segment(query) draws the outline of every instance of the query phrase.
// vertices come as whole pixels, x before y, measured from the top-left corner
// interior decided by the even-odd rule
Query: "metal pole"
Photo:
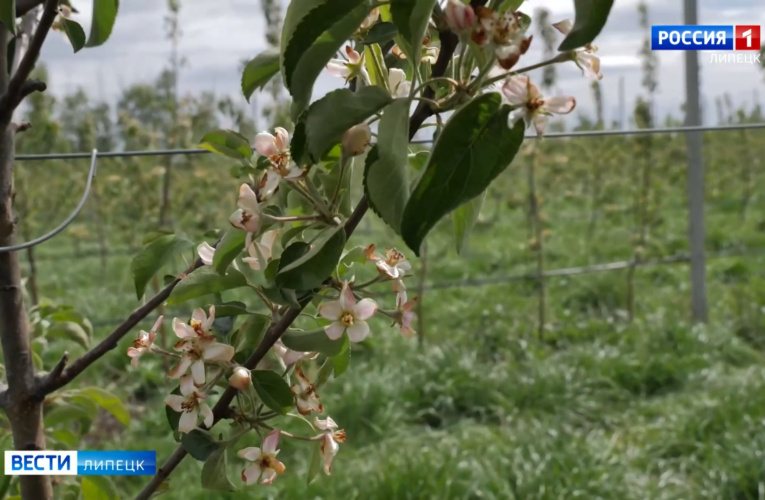
[[[686,132],[687,162],[688,227],[688,239],[691,264],[690,269],[692,316],[693,322],[706,322],[708,318],[705,276],[705,235],[704,212],[704,180],[702,150],[702,136],[699,131]],[[685,51],[686,91],[686,126],[701,126],[699,67],[697,51]],[[684,21],[686,25],[698,25],[697,5],[696,0],[684,0]]]

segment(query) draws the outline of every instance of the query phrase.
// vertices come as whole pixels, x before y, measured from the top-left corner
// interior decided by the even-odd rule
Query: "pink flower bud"
[[[475,14],[471,6],[462,2],[461,0],[448,0],[445,10],[445,12],[447,23],[452,30],[456,32],[461,32],[467,30],[472,27],[476,19]]]
[[[243,367],[239,366],[234,369],[232,376],[229,379],[229,384],[233,387],[239,390],[244,391],[250,387],[251,383],[251,378],[250,371]]]
[[[342,140],[342,147],[345,153],[351,156],[357,156],[362,154],[370,143],[371,137],[371,131],[367,123],[362,123],[348,129],[344,134]]]

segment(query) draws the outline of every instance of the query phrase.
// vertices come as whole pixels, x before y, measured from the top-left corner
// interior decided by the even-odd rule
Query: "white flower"
[[[409,301],[408,302],[406,292],[400,292],[397,296],[397,301],[396,312],[397,316],[395,321],[399,328],[401,335],[407,338],[411,338],[417,333],[412,329],[412,324],[415,314],[413,310],[414,305],[417,303],[418,298],[416,297]]]
[[[411,87],[411,82],[406,79],[406,74],[403,70],[396,68],[391,68],[389,71],[389,76],[388,81],[390,90],[393,96],[399,98],[403,98],[408,97]]]
[[[368,260],[374,261],[379,273],[392,280],[398,280],[406,275],[406,272],[411,270],[411,265],[402,253],[394,248],[386,248],[384,257],[374,252],[376,248],[373,244],[365,248],[365,253]]]
[[[347,330],[350,341],[355,342],[361,342],[366,338],[370,331],[369,327],[365,320],[373,316],[379,307],[372,299],[366,298],[357,303],[348,283],[344,281],[339,300],[323,303],[319,308],[319,314],[326,319],[332,320],[334,322],[324,328],[328,337],[333,340],[339,339]]]
[[[204,265],[212,265],[214,257],[215,248],[210,245],[206,242],[204,242],[197,247],[197,252]]]
[[[361,155],[369,145],[371,140],[371,131],[369,125],[365,123],[361,123],[350,128],[343,135],[341,144],[345,153],[354,156]]]
[[[476,20],[474,11],[470,5],[465,3],[461,0],[448,0],[444,10],[448,26],[457,33],[464,32],[472,27]]]
[[[155,323],[149,332],[140,331],[138,337],[134,341],[132,347],[127,348],[127,355],[132,358],[131,364],[135,369],[138,365],[138,362],[140,357],[151,350],[157,332],[160,327],[163,320],[163,316],[159,316]]]
[[[260,229],[260,210],[257,196],[249,186],[245,183],[240,186],[237,204],[239,208],[228,220],[236,227],[255,234]]]
[[[261,484],[268,485],[272,484],[277,474],[283,474],[286,468],[276,457],[279,452],[277,448],[279,439],[280,431],[277,428],[268,434],[263,440],[262,445],[262,449],[257,447],[251,447],[240,450],[238,456],[254,463],[243,470],[241,474],[242,480],[248,485],[258,484],[259,479]]]
[[[194,382],[198,387],[205,383],[205,361],[230,361],[236,352],[232,346],[217,342],[210,329],[214,320],[214,307],[211,307],[209,319],[205,314],[203,310],[199,308],[193,312],[191,324],[187,325],[177,318],[174,319],[173,328],[176,334],[181,340],[175,344],[174,349],[182,352],[180,362],[170,371],[169,378],[178,378],[185,375],[190,367]]]
[[[324,470],[327,475],[331,475],[331,465],[333,460],[339,449],[338,443],[344,443],[346,439],[346,434],[344,430],[337,430],[337,425],[330,416],[326,420],[322,420],[317,417],[314,420],[314,426],[326,432],[321,434],[322,438],[320,444],[320,450],[323,461],[323,466]]]
[[[320,401],[315,387],[305,375],[300,365],[296,365],[295,369],[295,373],[299,382],[292,386],[291,389],[295,397],[298,412],[302,415],[308,415],[313,411],[319,413],[323,413],[323,407]]]
[[[377,21],[379,17],[379,8],[375,7],[362,22],[360,26],[360,30],[367,30],[373,26]]]
[[[301,360],[308,360],[316,358],[319,354],[316,352],[304,352],[294,351],[284,346],[283,342],[279,338],[276,342],[273,347],[274,352],[280,357],[282,358],[285,365],[289,366]]]
[[[275,127],[275,135],[265,132],[260,133],[256,136],[255,143],[255,148],[258,153],[268,158],[272,167],[268,169],[262,178],[259,185],[260,191],[263,199],[268,199],[275,191],[281,179],[295,179],[301,177],[304,173],[303,169],[295,165],[290,163],[289,142],[289,134],[283,127]]]
[[[228,381],[231,386],[241,391],[246,391],[250,387],[251,383],[251,376],[250,371],[246,368],[241,366],[237,366],[233,371],[231,376]]]
[[[521,75],[507,80],[502,89],[503,94],[510,104],[517,106],[508,116],[508,126],[512,129],[518,120],[522,119],[528,124],[533,123],[539,136],[544,134],[547,116],[553,114],[568,114],[575,108],[576,102],[574,98],[569,96],[559,96],[551,98],[545,98],[527,76]]]
[[[330,75],[343,78],[348,82],[355,78],[359,77],[366,83],[370,82],[368,73],[364,65],[364,55],[359,53],[347,45],[345,49],[348,59],[347,61],[340,59],[331,59],[326,67],[327,70]]]
[[[249,232],[246,238],[246,246],[249,257],[242,258],[242,261],[250,266],[254,270],[260,270],[265,268],[272,257],[272,252],[273,246],[278,235],[278,230],[272,230],[263,234],[260,242],[253,241],[250,233]],[[265,261],[262,265],[259,261],[258,251]]]
[[[604,77],[600,71],[600,58],[594,54],[598,51],[597,45],[587,44],[582,49],[574,51],[574,60],[577,65],[582,71],[584,76],[594,80],[600,80]],[[573,26],[571,20],[567,19],[553,24],[553,27],[561,33],[567,35],[571,30]]]
[[[181,395],[170,394],[165,399],[165,404],[181,414],[179,422],[178,431],[182,433],[188,433],[197,428],[198,420],[200,416],[204,419],[204,425],[209,428],[214,424],[214,416],[212,411],[209,406],[205,403],[205,396],[198,392],[191,377],[187,375],[180,378],[180,389]]]

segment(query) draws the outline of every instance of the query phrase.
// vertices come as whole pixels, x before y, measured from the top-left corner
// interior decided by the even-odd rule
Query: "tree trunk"
[[[18,253],[0,253],[0,341],[3,347],[8,385],[6,413],[10,422],[15,450],[43,450],[45,446],[42,413],[42,400],[36,396],[34,367],[26,314],[23,303]],[[0,247],[15,245],[16,223],[13,211],[13,187],[12,164],[14,152],[14,133],[9,123],[1,124],[2,130],[0,137]],[[53,500],[52,485],[47,476],[33,476],[21,475],[20,479],[21,495],[23,500]]]

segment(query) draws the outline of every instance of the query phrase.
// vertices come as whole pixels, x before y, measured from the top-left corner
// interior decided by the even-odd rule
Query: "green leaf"
[[[285,248],[280,257],[279,262],[279,267],[276,274],[282,270],[305,255],[310,251],[311,247],[307,242],[297,241]]]
[[[45,428],[53,428],[63,423],[75,420],[91,419],[92,415],[83,407],[77,404],[65,403],[58,404],[46,412],[44,416],[44,422]]]
[[[280,375],[275,372],[266,370],[253,370],[252,375],[253,385],[262,402],[269,408],[282,414],[286,414],[293,405],[293,395],[288,384]]]
[[[367,45],[372,44],[377,44],[382,45],[392,40],[398,33],[396,26],[390,22],[379,22],[372,27],[368,32],[366,37],[362,43]]]
[[[66,34],[72,46],[75,54],[85,46],[86,36],[84,31],[80,24],[71,20],[63,18],[63,26]]]
[[[349,158],[344,173],[340,167],[336,163],[327,174],[317,169],[317,173],[324,195],[328,199],[332,199],[337,188],[338,182],[341,182],[339,194],[337,202],[338,208],[338,212],[345,217],[349,217],[352,212],[352,207],[350,194],[351,186],[351,180],[354,158]],[[340,180],[341,173],[343,174]]]
[[[248,102],[253,93],[258,89],[262,89],[279,71],[280,67],[280,57],[279,53],[273,50],[266,50],[247,63],[243,72],[241,80],[241,86],[243,94]]]
[[[225,276],[221,276],[210,266],[202,266],[185,277],[176,285],[167,301],[167,305],[174,305],[199,297],[228,290],[247,286],[247,280],[240,272],[232,268],[230,268]]]
[[[435,3],[435,0],[391,0],[390,6],[390,10],[392,21],[397,28],[402,41],[401,48],[408,57],[410,61],[420,61],[423,42],[428,24],[432,14]]]
[[[407,148],[409,140],[409,129],[408,122],[410,101],[406,99],[397,99],[386,108],[380,121],[377,144],[367,156],[364,175],[364,190],[372,208],[396,233],[400,232],[401,219],[405,209],[409,193],[409,186],[407,170],[408,160]]]
[[[491,182],[511,163],[523,142],[524,124],[519,121],[512,130],[507,127],[507,119],[511,107],[502,105],[499,93],[488,93],[476,97],[452,116],[434,146],[425,170],[411,195],[404,212],[401,225],[401,235],[408,246],[418,257],[423,239],[442,217],[483,192]]]
[[[309,290],[318,286],[331,275],[341,256],[346,239],[344,228],[340,226],[328,232],[312,244],[309,251],[296,260],[283,267],[281,265],[276,277],[276,285],[280,287],[295,290]]]
[[[88,336],[92,336],[93,328],[91,322],[80,313],[71,309],[56,312],[50,315],[48,319],[54,322],[64,322],[66,321],[73,322],[81,326],[85,331]]]
[[[331,357],[327,357],[324,361],[315,379],[314,384],[317,388],[321,388],[329,379],[334,369],[334,366]],[[347,334],[343,333],[343,338],[347,337]]]
[[[224,276],[229,266],[244,249],[247,232],[233,227],[228,229],[215,249],[212,266],[220,274]]]
[[[365,264],[367,260],[365,250],[366,246],[360,245],[347,250],[340,259],[340,264],[344,265],[347,267],[351,267],[354,263]]]
[[[17,31],[16,18],[16,5],[15,7],[16,0],[0,0],[0,21],[12,35],[16,35]]]
[[[251,353],[261,342],[267,330],[271,323],[271,318],[267,316],[259,314],[255,314],[248,317],[240,327],[234,339],[232,339],[232,344],[235,348],[237,354],[242,353],[241,362],[244,362]]]
[[[336,378],[342,375],[348,368],[350,364],[351,352],[349,341],[347,335],[343,336],[344,343],[344,347],[341,353],[336,356],[332,357],[333,369],[335,379]]]
[[[154,275],[164,266],[170,262],[176,254],[193,247],[192,242],[184,238],[179,238],[174,235],[167,235],[155,239],[141,250],[134,258],[131,263],[131,270],[135,284],[137,298],[140,300],[144,295],[146,286]]]
[[[79,395],[86,397],[110,413],[125,426],[128,426],[130,422],[130,415],[127,409],[119,398],[112,393],[97,387],[90,387],[77,391]]]
[[[91,47],[99,46],[106,42],[111,34],[117,15],[119,4],[119,0],[93,0],[93,14],[90,34],[86,46]]]
[[[573,27],[558,48],[559,51],[570,51],[586,45],[594,41],[604,27],[609,15],[614,0],[574,0],[575,8],[575,21]]]
[[[213,453],[221,448],[221,444],[213,439],[209,433],[194,428],[191,432],[182,434],[181,443],[182,447],[194,458],[199,461],[205,461]]]
[[[282,247],[286,248],[290,241],[295,238],[300,236],[310,225],[300,225],[287,229],[282,235],[281,241]]]
[[[73,341],[87,349],[91,340],[88,335],[81,325],[73,322],[66,321],[64,322],[58,322],[51,325],[46,332],[46,337],[51,338],[61,338]]]
[[[498,12],[503,12],[509,9],[514,12],[518,10],[518,8],[522,5],[525,0],[504,0],[499,7]]]
[[[68,448],[69,449],[77,449],[79,444],[80,438],[73,432],[67,429],[58,429],[51,432],[51,437]]]
[[[313,445],[313,450],[309,467],[306,480],[307,485],[309,485],[313,482],[320,472],[322,467],[322,460],[320,448],[320,445],[317,444]]]
[[[419,151],[416,153],[408,155],[409,165],[412,169],[419,172],[424,168],[427,163],[430,153],[429,151]]]
[[[289,330],[282,335],[281,339],[286,347],[295,351],[304,352],[318,352],[330,356],[336,356],[342,352],[346,341],[342,338],[335,340],[330,339],[323,328],[311,331],[303,332]]]
[[[243,315],[256,314],[252,311],[248,310],[246,304],[237,301],[228,302],[219,304],[214,304],[215,308],[215,314],[216,318],[221,317],[234,317]],[[209,306],[205,309],[209,309]]]
[[[287,15],[290,23],[289,30],[286,21],[282,37],[282,62],[285,84],[293,98],[291,113],[293,120],[297,119],[310,101],[315,81],[328,62],[353,34],[374,6],[369,0],[331,0],[318,5],[314,2],[291,2]],[[316,7],[311,10],[305,8],[311,6]],[[291,14],[292,9],[300,13]]]
[[[223,446],[219,446],[207,459],[202,469],[201,476],[201,485],[204,489],[216,491],[235,492],[238,490],[229,479],[227,473],[227,449]]]
[[[172,235],[173,233],[172,231],[160,230],[155,231],[151,231],[146,234],[142,239],[141,244],[145,246],[157,239],[164,236],[168,235]]]
[[[218,129],[207,133],[202,139],[198,147],[235,159],[249,161],[253,155],[252,147],[249,140],[237,132],[229,130]]]
[[[461,255],[464,251],[471,232],[474,225],[478,218],[482,206],[486,197],[486,190],[481,195],[465,203],[459,207],[452,213],[452,217],[454,228],[454,233],[457,253]]]
[[[112,481],[108,476],[84,476],[81,480],[81,492],[83,500],[119,500],[120,498],[115,486]]]
[[[305,122],[307,142],[307,149],[314,162],[318,162],[324,154],[331,150],[336,144],[340,143],[343,135],[349,128],[360,123],[390,103],[392,99],[389,93],[380,87],[370,86],[355,92],[345,89],[339,89],[331,92],[312,104],[301,121]]]

